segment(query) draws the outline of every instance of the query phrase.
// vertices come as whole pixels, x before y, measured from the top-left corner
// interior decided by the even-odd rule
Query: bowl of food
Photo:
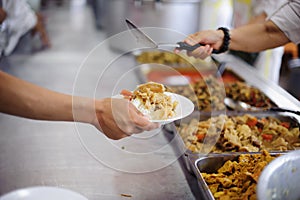
[[[136,90],[132,91],[123,90],[120,97],[129,99],[136,108],[145,115],[149,117],[150,121],[155,122],[162,124],[166,124],[185,117],[192,113],[194,110],[194,105],[191,100],[183,96],[170,92],[166,92],[166,88],[162,84],[153,82],[149,82],[137,86]]]
[[[284,199],[295,200],[299,200],[300,198],[299,181],[300,183],[300,150],[296,151],[292,151],[275,159],[268,165],[266,167],[262,172],[260,177],[258,181],[257,190],[258,200],[279,200]]]

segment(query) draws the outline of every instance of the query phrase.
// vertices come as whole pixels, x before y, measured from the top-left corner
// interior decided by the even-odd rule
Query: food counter
[[[199,190],[196,177],[187,170],[185,162],[181,157],[186,151],[178,134],[174,134],[163,128],[158,131],[143,134],[138,137],[126,138],[120,141],[110,141],[100,134],[93,127],[82,124],[64,123],[41,122],[27,123],[27,119],[16,119],[9,115],[5,129],[1,134],[0,159],[0,193],[4,194],[15,189],[39,185],[61,187],[72,190],[81,194],[92,200],[106,199],[201,199],[201,191]],[[249,66],[243,62],[229,55],[215,57],[220,61],[224,60],[237,73],[247,82],[262,90],[276,105],[296,110],[300,109],[300,103],[283,89],[263,79]],[[120,58],[120,63],[128,63],[117,72],[123,74],[128,71],[128,67],[136,64],[131,55]],[[130,77],[125,85],[134,88],[144,77]]]
[[[139,73],[142,81],[156,81],[163,82],[172,91],[187,97],[195,103],[195,112],[185,119],[177,122],[170,128],[175,133],[180,135],[185,145],[186,150],[182,159],[187,170],[196,175],[201,193],[201,197],[205,199],[234,198],[244,193],[250,198],[256,198],[255,190],[259,175],[263,169],[273,158],[267,156],[269,152],[265,152],[267,160],[262,160],[246,167],[250,170],[242,172],[236,161],[241,154],[247,156],[241,160],[247,158],[251,164],[256,159],[254,155],[262,151],[270,151],[274,155],[279,156],[291,151],[299,149],[300,144],[299,129],[299,115],[288,112],[273,112],[272,108],[277,107],[300,111],[300,102],[283,89],[267,80],[263,79],[253,68],[239,59],[229,55],[214,56],[218,61],[227,65],[225,72],[231,71],[236,80],[229,78],[223,73],[223,82],[214,70],[202,68],[194,64],[195,71],[187,64],[185,65],[191,70],[183,69],[176,65],[169,63],[171,55],[157,56],[152,57],[154,63],[143,66]],[[255,111],[238,110],[234,111],[227,110],[223,102],[225,95],[250,104],[255,107]],[[231,170],[239,170],[236,174],[245,173],[244,178],[234,180]],[[140,54],[137,60],[144,60],[139,57],[146,55],[145,60],[151,62],[147,54]],[[276,195],[289,197],[285,194],[277,193]],[[213,177],[206,181],[205,177]],[[270,191],[277,191],[272,187]],[[244,189],[250,186],[249,191]],[[227,161],[231,158],[233,162]],[[243,168],[243,161],[240,166]],[[207,103],[212,104],[207,107]]]

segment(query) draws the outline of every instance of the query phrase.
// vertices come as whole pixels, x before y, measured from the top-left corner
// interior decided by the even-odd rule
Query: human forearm
[[[258,52],[264,50],[281,46],[289,42],[290,41],[282,31],[271,21],[267,21],[263,23],[250,24],[234,29],[230,30],[230,42],[229,49],[233,50],[249,52]],[[224,38],[225,34],[219,30],[205,30],[194,33],[188,36],[184,41],[191,45],[194,45],[199,43],[204,45],[191,52],[187,52],[188,55],[203,59],[210,55],[211,55],[213,49],[220,50],[224,44]],[[175,52],[177,53],[180,51],[176,48]]]
[[[281,46],[289,42],[289,40],[281,30],[271,21],[267,21],[264,23],[249,24],[238,28],[230,30],[231,40],[229,48],[232,50],[236,50],[250,52],[255,52],[276,47]]]
[[[0,71],[0,112],[32,119],[58,121],[72,121],[88,123],[93,125],[104,133],[110,138],[115,139],[119,139],[130,135],[134,133],[139,133],[146,130],[151,130],[159,127],[159,124],[150,122],[143,114],[139,112],[135,106],[125,99],[118,99],[108,98],[96,100],[89,98],[68,95],[49,90],[19,79]]]
[[[91,115],[91,111],[93,108],[93,101],[89,99],[81,97],[75,97],[72,99],[72,96],[52,91],[35,85],[25,81],[19,79],[9,75],[3,72],[0,72],[0,112],[33,119],[45,120],[66,121],[74,121],[72,109],[74,108],[78,113],[82,113],[76,118],[81,121],[86,122],[92,119]],[[74,99],[74,105],[71,104]]]

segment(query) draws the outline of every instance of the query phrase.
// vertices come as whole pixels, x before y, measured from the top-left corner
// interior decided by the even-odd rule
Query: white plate
[[[174,117],[163,120],[149,120],[152,122],[156,122],[161,124],[162,125],[170,123],[176,120],[177,120],[181,119],[191,114],[194,110],[194,106],[193,102],[189,99],[181,95],[173,93],[168,92],[164,92],[165,95],[171,96],[172,100],[173,101],[177,101],[178,103],[178,104],[175,110],[176,115]],[[112,98],[123,98],[123,96],[121,95],[117,95]]]
[[[88,200],[88,199],[81,195],[72,191],[66,189],[54,187],[50,187],[42,186],[40,187],[33,187],[16,190],[8,193],[0,197],[0,200]]]

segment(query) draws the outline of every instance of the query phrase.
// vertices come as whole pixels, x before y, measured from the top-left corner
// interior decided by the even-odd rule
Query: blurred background
[[[0,65],[1,69],[22,78],[41,85],[47,81],[54,81],[58,84],[51,84],[51,88],[70,92],[70,87],[78,67],[89,51],[102,41],[127,29],[123,19],[128,18],[141,27],[158,27],[167,28],[178,32],[187,35],[203,29],[214,29],[220,26],[235,27],[245,24],[261,12],[263,5],[257,1],[234,0],[118,0],[23,0],[18,2],[19,6],[14,6],[14,1],[2,4],[3,8],[15,15],[8,15],[7,20],[1,28],[4,42],[0,41],[3,53]],[[245,54],[241,52],[230,52],[240,57],[257,69],[265,77],[286,89],[295,96],[299,98],[299,88],[295,88],[295,82],[299,74],[298,48],[295,44],[291,43],[278,49],[254,54]],[[122,47],[127,46],[126,41],[120,42],[111,41],[106,49],[112,53],[122,51]],[[40,77],[42,73],[59,74],[55,80],[48,80]],[[160,34],[154,38],[162,41],[169,39],[167,35]],[[17,11],[23,2],[29,7],[21,12]],[[61,83],[59,79],[69,79],[69,81]],[[174,42],[180,38],[171,38]]]

